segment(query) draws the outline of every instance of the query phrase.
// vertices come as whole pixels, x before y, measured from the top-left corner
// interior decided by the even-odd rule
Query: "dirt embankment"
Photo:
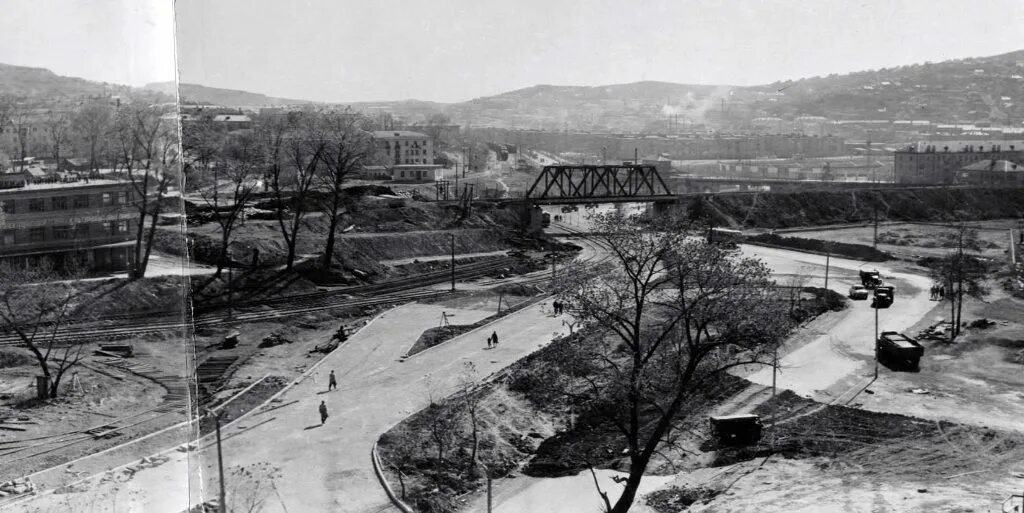
[[[508,248],[508,231],[518,222],[514,210],[484,205],[477,206],[465,217],[457,208],[408,200],[384,200],[374,197],[364,197],[352,202],[339,224],[335,252],[338,263],[372,273],[378,260],[407,258],[447,254],[451,249],[448,234],[455,233],[456,251],[460,253],[485,252]],[[287,249],[278,224],[271,211],[260,210],[233,230],[231,248],[234,262],[251,264],[255,250],[259,251],[259,265],[280,265],[286,262]],[[192,258],[201,263],[215,264],[220,256],[221,229],[216,222],[190,223],[188,229]],[[327,218],[319,212],[311,211],[304,218],[295,251],[300,256],[322,254],[329,229]],[[156,249],[173,254],[182,254],[180,236],[176,227],[164,227],[157,233]]]
[[[915,221],[955,221],[961,219],[1019,218],[1024,212],[1024,189],[991,188],[963,189],[918,188],[899,190],[859,190],[836,192],[817,191],[782,193],[709,195],[689,201],[685,208],[691,216],[708,218],[717,225],[756,228],[779,228],[863,222],[873,221],[876,209],[880,220]]]
[[[456,498],[479,487],[483,481],[481,469],[472,465],[473,421],[470,405],[476,404],[476,420],[479,443],[478,460],[486,464],[493,478],[504,477],[526,465],[524,473],[536,476],[557,476],[574,474],[589,467],[622,469],[627,459],[623,452],[622,436],[600,412],[575,409],[566,395],[551,385],[561,379],[558,362],[564,361],[566,348],[574,344],[590,343],[616,345],[614,337],[602,337],[598,334],[578,332],[573,336],[560,339],[511,365],[486,384],[468,393],[457,394],[411,416],[380,438],[379,447],[382,458],[401,472],[408,502],[421,512],[450,512],[457,509]],[[727,375],[715,387],[694,396],[683,410],[691,413],[679,423],[680,432],[698,429],[713,406],[743,388],[746,381]],[[838,294],[831,293],[821,300],[802,302],[796,313],[800,318],[810,318],[827,310],[842,308],[845,302]],[[696,451],[703,440],[686,443],[686,449]],[[396,473],[392,482],[400,482]]]

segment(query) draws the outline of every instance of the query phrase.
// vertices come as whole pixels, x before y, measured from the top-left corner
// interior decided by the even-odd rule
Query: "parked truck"
[[[875,287],[874,294],[871,305],[874,308],[888,308],[892,305],[894,301],[895,287],[888,284],[880,284]]]
[[[882,283],[879,271],[875,270],[869,271],[862,270],[859,272],[861,281],[863,286],[869,289],[873,289],[874,288]]]
[[[920,360],[924,352],[924,348],[917,341],[898,332],[892,331],[883,331],[878,338],[876,348],[879,360],[895,370],[904,369],[914,371],[918,371],[920,367]]]

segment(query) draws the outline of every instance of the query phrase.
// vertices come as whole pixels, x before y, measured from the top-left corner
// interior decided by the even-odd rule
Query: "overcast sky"
[[[171,0],[0,0],[0,63],[47,68],[58,74],[129,85],[143,85],[148,82],[174,80],[173,4]]]
[[[175,3],[180,80],[212,86],[241,89],[278,96],[327,101],[389,100],[411,98],[440,101],[460,101],[538,84],[591,85],[657,80],[687,83],[750,85],[786,79],[964,57],[991,55],[1024,48],[1024,0],[986,0],[982,2],[952,0],[557,0],[179,0]],[[172,0],[0,0],[0,62],[45,67],[64,75],[136,85],[173,78]]]

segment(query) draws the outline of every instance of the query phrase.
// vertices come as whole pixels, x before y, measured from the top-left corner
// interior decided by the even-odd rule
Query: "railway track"
[[[238,322],[275,318],[342,308],[364,307],[436,296],[442,292],[418,290],[450,279],[450,269],[376,284],[347,287],[271,299],[247,301],[234,304],[230,316],[222,312],[224,305],[195,311],[190,317],[184,314],[172,315],[156,315],[150,312],[118,316],[91,323],[69,323],[58,330],[55,341],[60,342],[84,342],[98,340],[118,340],[142,335],[175,330],[184,331],[190,327],[210,327]],[[457,275],[462,279],[479,277],[509,267],[506,261],[471,263],[457,268]],[[0,346],[20,344],[20,339],[14,333],[0,333]]]

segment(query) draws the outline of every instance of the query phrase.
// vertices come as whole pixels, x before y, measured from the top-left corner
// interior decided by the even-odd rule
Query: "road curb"
[[[550,298],[553,294],[543,294],[538,297],[531,299],[527,299],[522,303],[529,303],[516,311],[480,326],[470,331],[444,341],[434,346],[429,347],[414,354],[406,357],[403,361],[408,362],[432,349],[443,346],[451,342],[467,337],[487,328],[501,321],[510,316],[527,309],[546,299]]]
[[[414,510],[397,497],[384,475],[383,468],[377,449],[378,444],[375,440],[371,450],[371,460],[375,474],[392,503],[404,513],[414,513]]]

